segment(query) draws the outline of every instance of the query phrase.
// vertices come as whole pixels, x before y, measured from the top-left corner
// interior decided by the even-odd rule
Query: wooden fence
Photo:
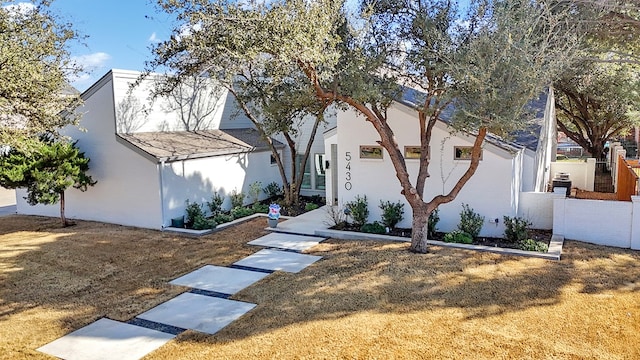
[[[617,170],[617,185],[616,192],[618,201],[631,201],[631,196],[634,196],[638,194],[638,176],[630,164],[621,156],[619,158]]]

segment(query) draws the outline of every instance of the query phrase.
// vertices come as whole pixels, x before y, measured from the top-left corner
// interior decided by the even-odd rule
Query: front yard
[[[640,359],[640,252],[565,241],[561,262],[434,247],[425,255],[410,254],[407,243],[327,240],[310,251],[325,258],[297,274],[277,272],[232,297],[259,306],[213,336],[188,331],[149,355],[148,359],[217,358],[383,358],[494,359],[498,358],[611,359]],[[186,290],[167,282],[206,264],[226,266],[259,250],[245,243],[266,233],[263,218],[196,239],[167,233],[82,221],[73,227],[59,229],[57,219],[15,216],[0,218],[0,358],[49,358],[35,349],[100,318],[126,321]]]

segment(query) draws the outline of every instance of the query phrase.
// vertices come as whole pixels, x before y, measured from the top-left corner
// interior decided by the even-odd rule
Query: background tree
[[[34,151],[24,152],[14,149],[10,150],[7,154],[0,156],[0,186],[11,189],[20,188],[27,188],[27,194],[26,200],[31,205],[42,204],[51,205],[59,202],[61,222],[64,227],[70,225],[65,216],[65,190],[72,186],[82,191],[86,191],[88,187],[97,184],[91,177],[87,175],[89,160],[74,144],[64,141],[56,142],[48,140],[43,141],[31,141],[30,148]]]
[[[70,115],[80,103],[79,94],[69,86],[69,80],[82,70],[80,65],[71,60],[68,50],[69,43],[79,38],[78,34],[73,30],[71,25],[55,15],[49,9],[49,0],[37,0],[32,3],[15,3],[11,1],[0,1],[0,144],[22,147],[26,144],[20,141],[23,137],[57,129],[67,124],[77,122],[77,118]],[[59,116],[65,109],[70,113],[66,117]]]
[[[640,125],[640,115],[633,112],[640,103],[640,73],[636,67],[629,64],[613,63],[589,62],[573,72],[566,74],[555,86],[558,91],[556,98],[557,117],[559,129],[595,157],[602,160],[605,156],[605,144],[608,140],[627,134],[632,127]]]
[[[419,252],[427,252],[428,215],[439,205],[452,201],[478,168],[482,144],[488,131],[505,134],[519,126],[528,102],[539,94],[552,81],[571,55],[575,37],[565,11],[553,8],[544,1],[502,0],[473,2],[467,17],[461,17],[450,1],[415,0],[367,2],[362,5],[363,14],[348,14],[342,2],[331,0],[292,0],[238,6],[222,1],[188,1],[184,2],[160,1],[163,6],[196,29],[187,37],[176,36],[156,49],[155,66],[163,65],[176,70],[178,74],[200,71],[226,75],[226,68],[242,64],[241,70],[270,69],[268,73],[275,84],[287,79],[303,82],[298,87],[310,86],[319,104],[334,102],[339,106],[355,109],[380,135],[378,142],[388,152],[404,195],[413,210],[411,250]],[[477,134],[469,168],[449,192],[426,202],[423,198],[428,172],[428,150],[432,128],[449,104],[454,104],[454,124],[458,129]],[[401,85],[416,87],[424,92],[416,105],[421,145],[420,171],[415,183],[410,179],[404,159],[388,121],[386,108],[406,90]],[[232,71],[228,84],[244,76],[242,71]],[[304,76],[290,76],[293,67]],[[192,43],[207,45],[193,48]],[[202,32],[202,37],[190,36]],[[210,54],[224,54],[221,58]]]

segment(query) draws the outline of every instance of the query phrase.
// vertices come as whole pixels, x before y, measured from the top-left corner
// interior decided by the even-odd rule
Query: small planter
[[[182,217],[172,218],[171,221],[171,227],[179,228],[183,228],[185,227],[184,216],[180,216]]]
[[[278,224],[278,219],[270,218],[268,218],[268,226],[271,228],[276,228]]]

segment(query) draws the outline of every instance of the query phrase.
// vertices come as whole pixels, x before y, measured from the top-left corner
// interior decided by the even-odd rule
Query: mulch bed
[[[505,241],[503,238],[487,237],[479,237],[474,239],[472,245],[480,245],[492,247],[510,248],[517,249],[519,245]],[[529,232],[529,238],[538,241],[545,243],[548,247],[552,236],[552,230],[547,230],[531,229]],[[410,238],[412,233],[411,228],[396,228],[389,231],[388,235],[393,236],[397,236]],[[331,229],[357,232],[361,232],[359,228],[353,224],[341,224],[331,228]],[[429,240],[444,241],[445,232],[436,232],[435,235],[430,237]]]

